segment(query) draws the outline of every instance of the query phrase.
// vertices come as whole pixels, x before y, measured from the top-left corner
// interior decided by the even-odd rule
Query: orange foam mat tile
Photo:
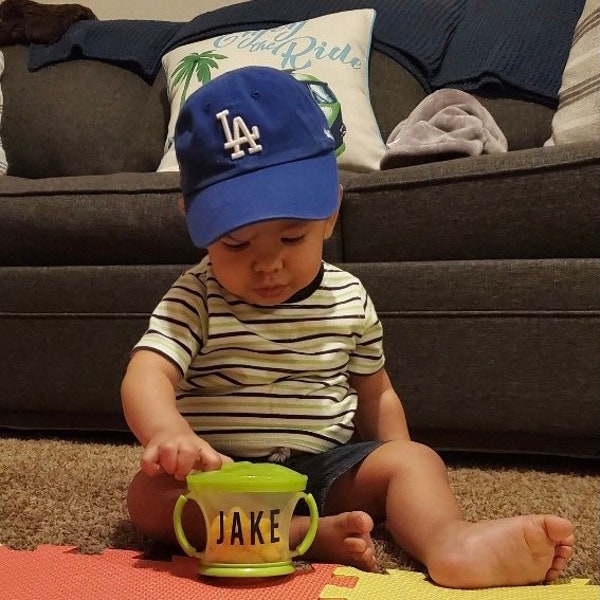
[[[80,554],[75,547],[44,545],[33,551],[20,551],[0,546],[0,598],[13,600],[138,600],[318,600],[320,593],[331,578],[336,565],[316,564],[307,570],[299,569],[291,576],[256,579],[212,579],[199,577],[197,573],[198,560],[177,555],[170,561],[152,561],[144,559],[139,551],[107,550],[99,555]]]
[[[504,587],[481,589],[450,589],[437,586],[427,579],[423,573],[393,569],[389,569],[386,574],[368,573],[349,567],[339,567],[334,570],[334,576],[330,584],[325,586],[319,596],[320,600],[332,599],[341,600],[390,600],[394,599],[409,600],[600,600],[600,586],[590,585],[586,579],[574,579],[568,582],[545,585]]]

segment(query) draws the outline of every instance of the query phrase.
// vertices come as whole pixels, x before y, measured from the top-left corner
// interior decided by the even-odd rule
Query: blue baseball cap
[[[335,144],[325,116],[305,86],[288,73],[269,67],[243,67],[219,76],[193,93],[182,106],[175,129],[175,148],[180,170],[181,188],[184,200],[188,228],[193,244],[204,249],[230,231],[250,224],[273,219],[287,218],[311,220],[326,219],[334,213],[338,204],[338,173],[335,155]]]

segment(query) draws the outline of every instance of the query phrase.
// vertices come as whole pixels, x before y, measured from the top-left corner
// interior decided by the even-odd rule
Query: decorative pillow
[[[178,167],[173,142],[174,127],[182,104],[192,92],[218,75],[241,67],[254,65],[274,67],[291,72],[297,79],[305,83],[326,115],[332,132],[338,143],[337,153],[339,168],[357,172],[377,170],[385,148],[370,102],[368,88],[368,64],[372,30],[375,14],[372,8],[330,14],[320,17],[267,29],[228,34],[178,47],[164,55],[162,62],[166,75],[171,111],[164,156],[157,171],[177,171]]]
[[[0,176],[6,174],[7,170],[7,164],[6,155],[2,145],[1,138],[0,140]],[[0,80],[4,70],[4,55],[0,50]],[[0,87],[0,125],[1,121],[3,109],[3,97],[2,92]]]
[[[600,0],[586,0],[582,13],[576,26],[571,48],[564,71],[559,94],[559,105],[552,122],[552,135],[545,145],[551,145],[582,141],[600,141]]]

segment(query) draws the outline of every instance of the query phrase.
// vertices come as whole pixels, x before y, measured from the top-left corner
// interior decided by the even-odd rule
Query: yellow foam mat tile
[[[600,586],[590,585],[588,579],[573,579],[569,582],[545,585],[502,587],[469,590],[444,588],[436,585],[427,579],[423,573],[393,569],[389,569],[386,574],[368,573],[349,567],[339,567],[333,571],[333,583],[327,584],[319,596],[319,600],[391,600],[395,599],[408,600],[600,600]]]

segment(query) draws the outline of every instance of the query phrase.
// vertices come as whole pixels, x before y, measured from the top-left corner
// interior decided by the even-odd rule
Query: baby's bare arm
[[[129,363],[121,388],[122,401],[125,418],[131,430],[144,447],[160,431],[171,429],[189,430],[187,424],[176,408],[175,389],[181,378],[179,370],[169,361],[157,353],[147,350],[138,350],[133,355]]]
[[[409,440],[410,436],[402,404],[390,381],[387,371],[383,368],[373,374],[366,376],[350,375],[350,384],[358,393],[358,406],[355,421],[358,431],[363,439],[370,440],[374,439],[385,440]]]
[[[159,354],[148,350],[138,350],[133,354],[121,387],[122,402],[125,418],[131,430],[144,447],[141,463],[142,470],[149,476],[164,471],[182,480],[193,468],[208,470],[219,469],[226,458],[215,451],[207,442],[196,435],[176,408],[175,389],[182,376],[176,366]]]

